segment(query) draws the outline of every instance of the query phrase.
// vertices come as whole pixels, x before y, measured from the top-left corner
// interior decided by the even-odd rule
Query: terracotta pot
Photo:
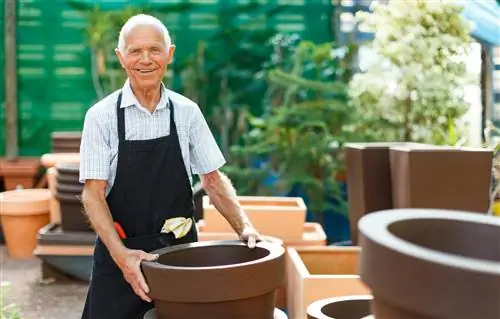
[[[394,208],[424,208],[461,210],[485,214],[489,208],[489,194],[493,153],[492,150],[477,148],[459,148],[434,146],[425,148],[417,148],[410,146],[391,147],[390,154],[393,205]]]
[[[34,188],[41,167],[40,163],[40,159],[37,157],[21,157],[15,161],[8,161],[5,159],[0,159],[0,176],[2,176],[4,181],[4,186],[5,190],[14,190],[19,187],[26,188]]]
[[[163,319],[160,317],[158,317],[155,309],[152,309],[146,313],[144,317],[144,319]],[[288,319],[287,315],[282,311],[279,309],[275,308],[274,313],[274,319]],[[185,319],[184,318],[188,319],[190,318],[184,317],[181,318]],[[225,318],[223,316],[219,318]]]
[[[79,153],[49,153],[42,155],[41,160],[42,165],[47,168],[53,167],[57,165],[58,164],[64,163],[75,164],[79,164],[80,162],[80,157]]]
[[[331,246],[319,247],[288,247],[287,250],[286,262],[287,306],[289,317],[296,319],[300,319],[307,318],[307,308],[311,303],[322,299],[350,295],[365,295],[370,293],[369,289],[362,283],[357,272],[358,260],[360,252],[360,247],[339,247]]]
[[[494,217],[458,211],[451,211],[428,209],[403,209],[378,212],[364,216],[359,222],[360,238],[362,249],[360,261],[360,275],[363,281],[373,292],[373,313],[376,319],[441,319],[500,318],[499,298],[500,294],[500,219]]]
[[[46,173],[47,177],[48,188],[51,192],[50,207],[50,219],[51,223],[55,223],[59,224],[61,221],[60,204],[56,197],[56,193],[57,193],[56,189],[57,181],[56,182],[57,170],[53,167],[48,168]]]
[[[373,212],[385,209],[391,209],[393,206],[390,162],[389,151],[391,147],[403,145],[412,145],[415,147],[425,147],[424,144],[392,142],[386,143],[349,143],[345,145],[346,152],[347,172],[347,183],[349,198],[348,202],[351,240],[354,246],[358,244],[358,230],[357,225],[360,218],[364,215]]]
[[[254,226],[261,234],[282,238],[301,238],[303,231],[303,225],[306,219],[306,212],[307,208],[302,198],[298,197],[277,197],[255,196],[238,196],[239,201]],[[208,196],[203,197],[203,218],[208,232],[228,232],[233,229],[224,217],[210,202]],[[282,222],[286,219],[286,223]]]
[[[12,258],[19,259],[29,259],[33,257],[33,252],[37,243],[37,231],[50,222],[50,215],[49,211],[51,192],[47,189],[24,189],[22,190],[16,190],[0,193],[0,215],[8,253]]]
[[[284,283],[284,259],[285,251],[283,247],[260,241],[254,249],[250,249],[241,241],[213,241],[211,242],[199,242],[168,247],[152,252],[160,255],[156,262],[142,262],[142,268],[150,290],[149,294],[154,301],[158,317],[162,319],[193,318],[215,319],[222,318],[251,318],[272,319],[274,315],[275,300],[276,290]],[[210,289],[200,289],[201,285]]]
[[[364,296],[349,296],[329,298],[319,300],[309,305],[307,311],[307,319],[362,319],[371,314],[371,305],[372,295],[366,295]]]

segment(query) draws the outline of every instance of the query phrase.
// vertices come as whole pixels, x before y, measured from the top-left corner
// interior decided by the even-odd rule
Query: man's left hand
[[[251,226],[246,226],[243,230],[240,235],[240,239],[246,242],[249,248],[253,249],[254,247],[255,249],[256,244],[259,239],[259,235],[257,231]]]

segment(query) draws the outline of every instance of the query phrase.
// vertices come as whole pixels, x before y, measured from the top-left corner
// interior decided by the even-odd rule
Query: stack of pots
[[[57,171],[56,182],[56,197],[60,204],[61,218],[61,226],[64,231],[92,231],[92,230],[84,212],[83,206],[81,202],[81,196],[83,189],[83,185],[79,181],[79,164],[61,163],[55,166]]]
[[[81,138],[81,132],[53,132],[51,136],[52,142],[52,153],[79,153]]]

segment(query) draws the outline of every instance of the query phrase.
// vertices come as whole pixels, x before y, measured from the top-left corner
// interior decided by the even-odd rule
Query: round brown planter
[[[350,296],[328,298],[319,300],[310,304],[307,309],[307,319],[362,319],[371,314],[371,304],[372,296],[370,295]]]
[[[50,213],[49,213],[51,193],[49,189],[23,189],[19,190],[13,190],[0,193],[0,215],[8,253],[12,258],[19,259],[29,259],[35,256],[33,253],[37,245],[37,233],[41,228],[50,223]]]
[[[359,223],[361,250],[359,273],[362,280],[372,291],[374,298],[372,304],[373,314],[376,319],[441,319],[500,318],[499,296],[500,290],[500,219],[494,217],[464,212],[427,209],[401,209],[377,212],[364,216]]]
[[[277,308],[275,308],[274,313],[274,319],[288,319],[287,315],[284,312]],[[146,319],[163,319],[158,317],[155,309],[151,309],[151,310],[147,312],[143,318]],[[189,318],[183,317],[181,318],[185,319],[184,318],[188,319]],[[221,317],[219,318],[223,318],[225,317]]]
[[[79,153],[79,151],[81,140],[81,132],[53,132],[51,137],[52,139],[52,152],[57,153]]]
[[[78,181],[79,177],[79,164],[73,163],[60,163],[55,166],[57,171],[56,182],[56,191],[55,198],[59,201],[61,226],[64,231],[93,231],[87,217],[84,212],[84,208],[81,202],[81,196],[83,189],[83,185]]]
[[[159,319],[196,318],[212,319],[227,318],[251,318],[274,319],[276,291],[284,282],[284,274],[285,270],[284,261],[285,251],[282,246],[260,241],[254,249],[249,249],[243,241],[235,241],[222,241],[200,242],[185,244],[165,248],[152,252],[160,255],[156,261],[142,263],[142,267],[145,277],[150,288],[150,296],[154,301],[157,314]]]

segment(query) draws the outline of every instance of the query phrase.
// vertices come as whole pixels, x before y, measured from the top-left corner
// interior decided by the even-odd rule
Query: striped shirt
[[[175,111],[175,121],[184,163],[189,179],[192,185],[192,174],[204,174],[218,169],[224,165],[226,161],[216,142],[198,105],[189,99],[162,86],[162,92],[160,100],[153,113],[141,106],[131,89],[129,80],[127,80],[123,88],[112,93],[95,104],[86,113],[82,134],[80,150],[80,182],[84,183],[88,179],[108,180],[106,194],[108,194],[113,184],[116,174],[118,154],[118,141],[116,102],[121,90],[122,96],[121,108],[125,108],[125,140],[138,140],[153,139],[170,134],[168,97],[172,100]]]

